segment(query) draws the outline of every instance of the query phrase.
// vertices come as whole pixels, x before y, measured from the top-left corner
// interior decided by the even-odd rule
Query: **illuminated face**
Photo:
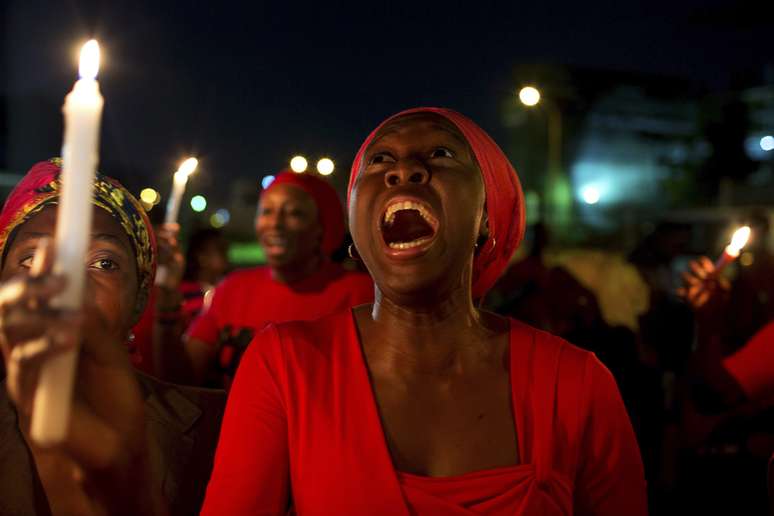
[[[287,184],[278,184],[265,191],[261,197],[256,220],[256,230],[259,242],[265,251],[267,262],[271,268],[285,267],[304,264],[319,256],[322,236],[322,228],[319,221],[316,203],[306,192],[295,186]]]
[[[349,213],[353,237],[357,249],[379,288],[385,295],[418,301],[459,288],[470,282],[474,245],[481,230],[485,197],[483,181],[474,154],[461,132],[444,118],[433,114],[415,114],[398,118],[381,129],[365,152],[359,174],[352,191]]]
[[[139,287],[136,262],[134,252],[127,236],[118,222],[102,209],[94,207],[92,237],[84,265],[87,269],[84,312],[86,329],[98,325],[123,342],[127,337],[137,315],[135,311]],[[26,274],[32,262],[33,256],[41,238],[54,236],[57,210],[55,206],[48,206],[20,226],[8,249],[0,275],[0,279],[4,281],[17,274]]]

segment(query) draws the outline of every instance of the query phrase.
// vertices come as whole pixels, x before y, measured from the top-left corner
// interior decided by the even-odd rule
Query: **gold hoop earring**
[[[356,248],[355,248],[353,243],[350,243],[347,249],[349,257],[353,260],[359,260],[359,256],[357,254]]]

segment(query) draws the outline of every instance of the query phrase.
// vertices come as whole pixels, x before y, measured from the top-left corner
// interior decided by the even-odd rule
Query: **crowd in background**
[[[594,352],[614,374],[636,431],[648,478],[651,509],[654,514],[677,512],[690,508],[738,510],[740,501],[757,512],[766,507],[766,465],[774,450],[774,409],[768,399],[726,404],[713,392],[712,383],[696,365],[698,324],[711,325],[711,331],[722,336],[722,347],[715,361],[731,355],[774,319],[774,254],[768,249],[769,225],[766,212],[756,211],[743,220],[752,227],[753,238],[745,251],[755,258],[745,265],[735,264],[721,278],[711,318],[697,318],[692,305],[676,292],[683,282],[678,269],[685,269],[690,227],[673,223],[660,225],[627,256],[599,249],[559,251],[551,247],[547,228],[540,223],[529,227],[527,250],[518,256],[484,301],[485,308],[515,318],[562,337],[583,348]],[[206,229],[191,235],[186,253],[186,274],[179,288],[186,301],[186,321],[191,321],[204,308],[206,294],[226,271],[227,247],[219,231]],[[221,387],[234,372],[233,349],[245,348],[251,335],[221,335],[218,343],[221,359],[213,364],[203,385]],[[353,270],[363,266],[343,252],[337,254],[345,267]],[[181,355],[171,360],[185,360]]]

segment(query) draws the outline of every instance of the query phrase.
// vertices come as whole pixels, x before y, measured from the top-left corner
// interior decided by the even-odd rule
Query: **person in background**
[[[196,231],[190,238],[185,257],[185,269],[179,289],[183,298],[182,312],[186,328],[193,320],[202,311],[206,294],[211,291],[222,278],[229,268],[228,253],[228,244],[220,230],[207,228]]]
[[[705,496],[701,498],[708,508],[713,507],[723,512],[733,509],[740,513],[763,514],[766,506],[765,466],[774,453],[774,318],[765,323],[745,342],[729,344],[725,330],[732,308],[734,291],[728,281],[717,273],[713,262],[706,256],[689,263],[689,270],[683,274],[684,284],[678,292],[694,311],[696,324],[694,353],[689,363],[687,388],[683,406],[681,423],[683,442],[690,451],[686,462],[702,480],[694,483],[702,490],[717,493],[715,486],[737,494],[731,500],[726,496]],[[689,492],[685,497],[694,500]]]
[[[127,349],[135,322],[144,310],[154,280],[157,256],[154,234],[141,204],[117,181],[98,174],[94,183],[92,236],[85,265],[87,269],[83,311],[75,313],[55,309],[50,302],[62,290],[65,280],[50,271],[53,258],[51,240],[56,229],[61,160],[56,159],[36,164],[13,190],[0,214],[0,349],[9,375],[0,389],[0,515],[69,515],[86,516],[107,514],[190,515],[198,512],[211,466],[225,402],[225,392],[182,387],[163,383],[132,368]],[[79,350],[70,428],[62,445],[44,448],[32,441],[28,431],[40,364],[64,350]]]
[[[421,107],[392,116],[367,137],[353,163],[349,186],[349,221],[357,252],[373,277],[376,291],[374,303],[343,310],[320,319],[267,326],[247,349],[231,390],[213,471],[202,512],[203,516],[274,514],[328,515],[554,515],[641,516],[647,513],[645,480],[635,437],[613,377],[593,355],[547,333],[478,308],[473,300],[482,298],[504,270],[524,233],[524,200],[517,174],[495,142],[474,122],[453,110]]]
[[[332,312],[369,302],[373,299],[373,285],[367,274],[347,271],[329,259],[341,243],[345,232],[343,210],[336,192],[327,182],[316,176],[285,171],[277,175],[275,180],[261,193],[255,224],[258,240],[266,255],[266,266],[232,272],[215,288],[211,301],[191,325],[184,340],[189,370],[180,380],[201,385],[227,385],[233,376],[242,353],[256,332],[268,323],[314,319]]]

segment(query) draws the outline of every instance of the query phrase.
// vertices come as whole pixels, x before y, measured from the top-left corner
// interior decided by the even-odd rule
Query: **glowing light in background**
[[[143,189],[140,194],[140,198],[142,202],[148,205],[152,206],[158,204],[161,198],[159,192],[152,188],[148,187]]]
[[[305,157],[299,155],[292,158],[290,162],[290,166],[292,171],[298,173],[302,173],[306,171],[308,166],[308,163]]]
[[[540,100],[541,96],[539,90],[531,86],[527,86],[522,88],[519,92],[519,98],[522,103],[526,106],[534,106],[538,104]]]
[[[261,181],[261,185],[263,189],[267,189],[273,182],[275,180],[275,176],[271,175],[266,175]]]
[[[224,208],[221,208],[214,213],[210,218],[210,224],[215,228],[220,228],[226,225],[230,220],[230,214],[228,210]]]
[[[317,163],[317,171],[322,175],[327,176],[333,173],[335,167],[334,163],[331,159],[327,158],[321,158]]]
[[[207,202],[205,197],[201,195],[197,195],[191,198],[190,204],[192,209],[196,212],[201,212],[205,210],[207,206]]]
[[[760,141],[760,145],[761,149],[768,152],[769,151],[774,150],[774,136],[770,135],[769,135],[762,137]]]
[[[586,204],[593,205],[598,203],[600,199],[601,195],[599,188],[593,185],[587,185],[582,188],[580,192],[581,197]]]

